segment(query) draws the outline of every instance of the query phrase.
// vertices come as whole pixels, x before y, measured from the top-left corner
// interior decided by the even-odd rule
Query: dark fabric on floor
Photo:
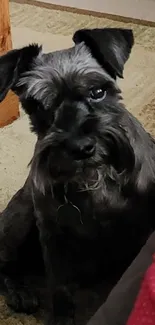
[[[114,288],[105,302],[96,313],[90,320],[87,325],[125,325],[132,309],[139,290],[144,275],[147,269],[152,263],[152,256],[155,251],[155,231],[150,237],[145,245],[137,257],[130,266],[116,286]]]

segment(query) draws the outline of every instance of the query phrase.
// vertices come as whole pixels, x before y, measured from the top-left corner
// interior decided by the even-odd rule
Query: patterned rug
[[[135,116],[139,118],[148,131],[155,135],[155,28],[131,23],[124,23],[120,21],[114,21],[110,19],[94,17],[90,15],[85,15],[63,11],[47,9],[30,5],[10,2],[10,11],[13,41],[14,48],[22,46],[32,42],[37,42],[43,45],[45,51],[51,51],[57,49],[66,48],[72,45],[72,36],[74,31],[80,28],[107,27],[124,27],[133,29],[135,37],[135,45],[130,58],[125,68],[124,76],[124,80],[119,81],[120,85],[123,90],[124,100],[127,107]],[[22,111],[20,118],[12,124],[0,130],[0,135],[1,139],[0,146],[1,155],[0,168],[1,181],[0,188],[0,210],[4,208],[8,201],[15,192],[23,184],[28,172],[27,165],[32,155],[35,141],[35,136],[29,133],[29,126],[27,118]],[[34,316],[29,316],[13,314],[6,306],[3,297],[0,297],[0,325],[34,325],[42,323]],[[91,306],[93,301],[98,302],[96,295],[92,298],[85,295],[81,303],[88,300],[89,307],[85,314],[81,311],[82,319],[89,318],[92,312]],[[84,323],[79,321],[79,324]]]

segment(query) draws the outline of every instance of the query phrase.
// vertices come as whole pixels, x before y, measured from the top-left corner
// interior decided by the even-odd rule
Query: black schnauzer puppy
[[[146,132],[138,121],[127,111],[121,102],[121,92],[116,82],[117,77],[123,77],[123,71],[124,65],[128,58],[134,42],[132,30],[122,29],[106,29],[81,30],[76,32],[73,37],[75,45],[70,49],[44,54],[38,45],[33,45],[9,52],[0,58],[0,100],[2,101],[7,93],[11,89],[18,95],[25,111],[29,116],[32,128],[38,137],[31,165],[29,176],[23,188],[16,194],[0,217],[0,255],[1,275],[6,276],[5,282],[9,295],[9,303],[15,310],[31,312],[37,305],[37,300],[25,293],[24,289],[19,290],[17,283],[11,282],[17,273],[13,274],[11,266],[20,256],[29,264],[27,259],[33,250],[37,254],[35,243],[36,237],[34,233],[38,230],[47,278],[48,297],[47,310],[47,324],[63,324],[68,325],[74,322],[75,306],[72,296],[73,284],[83,285],[92,284],[127,267],[145,242],[154,227],[155,220],[155,144],[150,135]],[[9,273],[5,271],[5,266],[9,264]]]

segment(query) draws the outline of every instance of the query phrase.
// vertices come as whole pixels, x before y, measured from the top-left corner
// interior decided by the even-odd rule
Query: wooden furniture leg
[[[11,30],[10,26],[9,5],[9,0],[0,0],[0,55],[1,55],[12,49]],[[2,127],[8,124],[9,124],[19,117],[19,104],[17,96],[12,92],[10,91],[5,99],[1,104],[0,102],[0,127]]]

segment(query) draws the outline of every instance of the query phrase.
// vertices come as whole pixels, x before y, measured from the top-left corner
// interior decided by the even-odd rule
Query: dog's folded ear
[[[20,49],[10,51],[6,54],[0,57],[0,102],[4,99],[10,89],[11,89],[16,92],[17,85],[21,75],[25,72],[29,71],[34,63],[34,59],[38,56],[41,50],[41,46],[40,48],[37,44],[33,44],[26,47],[24,47]]]
[[[79,43],[84,42],[91,52],[93,56],[99,63],[115,80],[117,76],[123,79],[123,71],[125,63],[129,57],[132,47],[134,43],[134,38],[132,30],[128,29],[112,28],[105,28],[101,29],[84,29],[76,31],[73,36],[73,40],[75,44]]]

